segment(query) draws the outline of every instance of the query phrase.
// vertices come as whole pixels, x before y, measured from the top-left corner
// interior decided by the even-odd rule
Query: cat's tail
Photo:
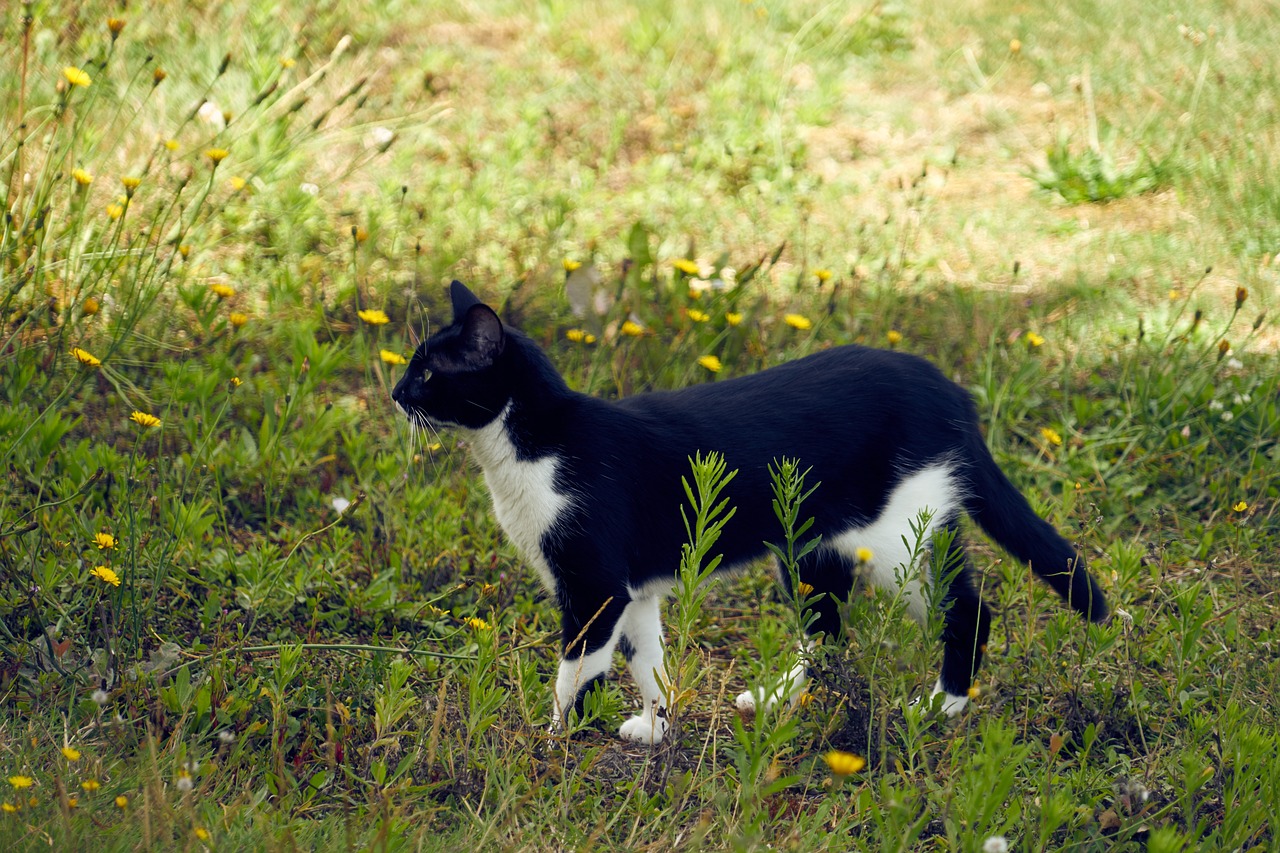
[[[1101,589],[1087,570],[1083,557],[1048,523],[1038,516],[997,465],[980,436],[975,438],[970,448],[968,471],[970,490],[966,500],[966,510],[983,530],[1012,555],[1025,563],[1070,606],[1092,622],[1099,623],[1107,619],[1109,610]]]

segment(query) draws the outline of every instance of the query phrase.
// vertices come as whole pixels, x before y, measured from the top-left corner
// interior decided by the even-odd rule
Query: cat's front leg
[[[558,669],[554,687],[551,732],[560,732],[571,709],[581,714],[586,693],[605,677],[612,665],[612,657],[621,633],[621,619],[628,602],[615,596],[600,602],[574,602],[578,605],[566,607],[562,612],[562,640],[564,649]]]
[[[619,729],[619,736],[623,739],[651,745],[661,743],[668,729],[664,689],[667,682],[661,627],[661,600],[657,595],[632,601],[623,613],[621,648],[631,674],[641,694],[642,704],[641,713],[625,721]]]
[[[807,669],[815,644],[813,639],[806,639],[799,649],[799,654],[796,662],[783,680],[770,690],[763,687],[743,692],[736,697],[735,705],[742,714],[755,714],[759,709],[768,712],[784,701],[793,708],[804,693],[807,682]]]

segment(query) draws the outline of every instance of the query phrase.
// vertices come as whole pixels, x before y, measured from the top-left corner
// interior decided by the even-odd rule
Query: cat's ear
[[[450,286],[450,294],[454,316],[454,322],[460,322],[471,307],[482,303],[463,283],[457,280],[453,280]]]
[[[501,321],[493,310],[484,304],[476,302],[467,309],[461,320],[462,330],[461,336],[465,346],[465,360],[470,367],[479,369],[490,366],[501,354],[505,345],[505,335]]]

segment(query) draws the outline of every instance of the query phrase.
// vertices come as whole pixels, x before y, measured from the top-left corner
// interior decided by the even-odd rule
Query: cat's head
[[[479,428],[489,423],[502,412],[511,396],[511,383],[502,364],[509,334],[493,309],[484,304],[459,281],[452,281],[450,292],[454,315],[452,323],[432,335],[418,346],[405,372],[392,392],[392,399],[410,419],[421,425]]]

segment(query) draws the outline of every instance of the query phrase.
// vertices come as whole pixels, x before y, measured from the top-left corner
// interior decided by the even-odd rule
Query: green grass
[[[1000,834],[1016,849],[1270,849],[1280,813],[1276,640],[1280,384],[1273,325],[1280,255],[1274,49],[1280,23],[1274,4],[953,3],[931,12],[891,3],[509,3],[329,5],[313,10],[216,3],[179,17],[167,4],[8,4],[0,50],[0,462],[0,845],[7,849],[758,849],[976,849]],[[804,614],[779,597],[764,567],[707,588],[689,582],[668,608],[670,665],[682,694],[674,737],[654,751],[619,743],[613,732],[636,701],[626,677],[610,680],[571,737],[547,736],[559,617],[494,523],[481,482],[453,436],[412,437],[386,396],[415,340],[445,319],[444,282],[461,277],[550,350],[573,386],[606,396],[713,381],[850,341],[927,354],[976,395],[993,452],[1037,508],[1081,547],[1122,618],[1088,628],[975,533],[974,553],[997,617],[975,707],[956,723],[908,710],[937,672],[938,645],[884,597],[853,596],[848,647],[822,647],[809,701],[764,720],[738,720],[731,697],[785,673]],[[832,749],[865,757],[864,769],[836,778],[822,759]],[[682,575],[691,579],[717,552],[706,538],[686,552]],[[67,66],[89,74],[89,87],[70,86]],[[207,98],[223,121],[196,113]],[[107,16],[128,19],[115,40]]]

